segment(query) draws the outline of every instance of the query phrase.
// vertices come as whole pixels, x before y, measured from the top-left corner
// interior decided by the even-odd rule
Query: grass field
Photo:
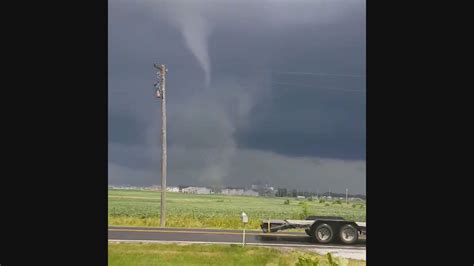
[[[243,248],[239,245],[188,245],[166,244],[123,244],[109,243],[108,248],[108,257],[109,265],[148,265],[251,265],[297,265],[300,257],[304,257],[319,260],[319,265],[330,265],[326,256],[321,256],[306,252],[294,251],[284,251],[272,248],[256,247],[251,247],[247,246]],[[347,260],[349,266],[358,266],[366,265],[366,261],[351,260]]]
[[[363,222],[365,221],[366,208],[365,203],[360,202],[347,204],[343,201],[340,205],[333,201],[320,202],[316,200],[310,201],[291,198],[236,196],[216,195],[198,195],[178,193],[167,193],[167,227],[209,228],[236,229],[242,228],[240,217],[242,211],[246,212],[250,218],[247,228],[259,229],[260,219],[300,219],[308,215],[322,215],[341,216],[345,218]],[[152,191],[115,190],[109,188],[108,195],[108,225],[155,226],[159,226],[160,193]],[[290,199],[290,205],[283,204],[286,199]]]

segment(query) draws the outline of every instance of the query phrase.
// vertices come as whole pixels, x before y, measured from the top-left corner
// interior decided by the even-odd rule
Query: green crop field
[[[367,265],[365,261],[353,260],[346,260],[337,258],[333,258],[333,263],[330,264],[328,256],[323,256],[308,252],[279,250],[274,248],[254,247],[247,246],[243,248],[239,245],[187,245],[165,244],[118,244],[110,243],[108,246],[108,259],[109,265],[168,265],[321,265],[336,265],[359,266]],[[306,259],[303,263],[299,263],[302,259]]]
[[[239,229],[243,227],[240,218],[241,212],[246,212],[250,218],[247,228],[258,229],[261,219],[301,219],[308,215],[320,215],[341,216],[347,219],[364,222],[366,213],[366,206],[364,202],[351,202],[347,204],[343,201],[339,203],[332,201],[319,202],[319,200],[297,200],[293,198],[240,196],[230,196],[214,194],[210,195],[199,195],[167,192],[167,209],[166,227],[212,228],[231,229]],[[160,200],[160,193],[154,191],[122,190],[108,189],[108,225],[155,226],[159,226]],[[289,198],[290,204],[283,204]]]

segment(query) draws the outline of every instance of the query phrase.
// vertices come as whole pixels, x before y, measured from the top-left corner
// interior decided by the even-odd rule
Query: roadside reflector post
[[[242,247],[244,247],[245,243],[245,233],[246,225],[248,222],[248,217],[246,213],[242,212],[241,217],[242,221],[244,224],[243,234],[243,238]]]

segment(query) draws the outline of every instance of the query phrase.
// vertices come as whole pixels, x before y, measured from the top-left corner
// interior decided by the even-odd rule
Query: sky
[[[366,19],[365,0],[256,0],[252,1],[204,0],[109,0],[108,45],[108,185],[148,186],[160,184],[161,168],[161,101],[155,97],[154,84],[157,78],[153,63],[166,64],[168,71],[166,82],[167,109],[168,185],[229,186],[249,186],[257,181],[275,186],[322,193],[328,191],[344,193],[347,187],[350,193],[365,194],[366,180]]]

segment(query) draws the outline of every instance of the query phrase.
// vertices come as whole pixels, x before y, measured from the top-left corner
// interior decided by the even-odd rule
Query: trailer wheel
[[[320,243],[328,243],[332,241],[333,237],[333,230],[330,225],[323,223],[316,227],[316,228],[314,231],[314,238]]]
[[[345,244],[354,244],[358,239],[358,231],[353,225],[347,224],[343,226],[342,226],[339,231],[340,240]]]

